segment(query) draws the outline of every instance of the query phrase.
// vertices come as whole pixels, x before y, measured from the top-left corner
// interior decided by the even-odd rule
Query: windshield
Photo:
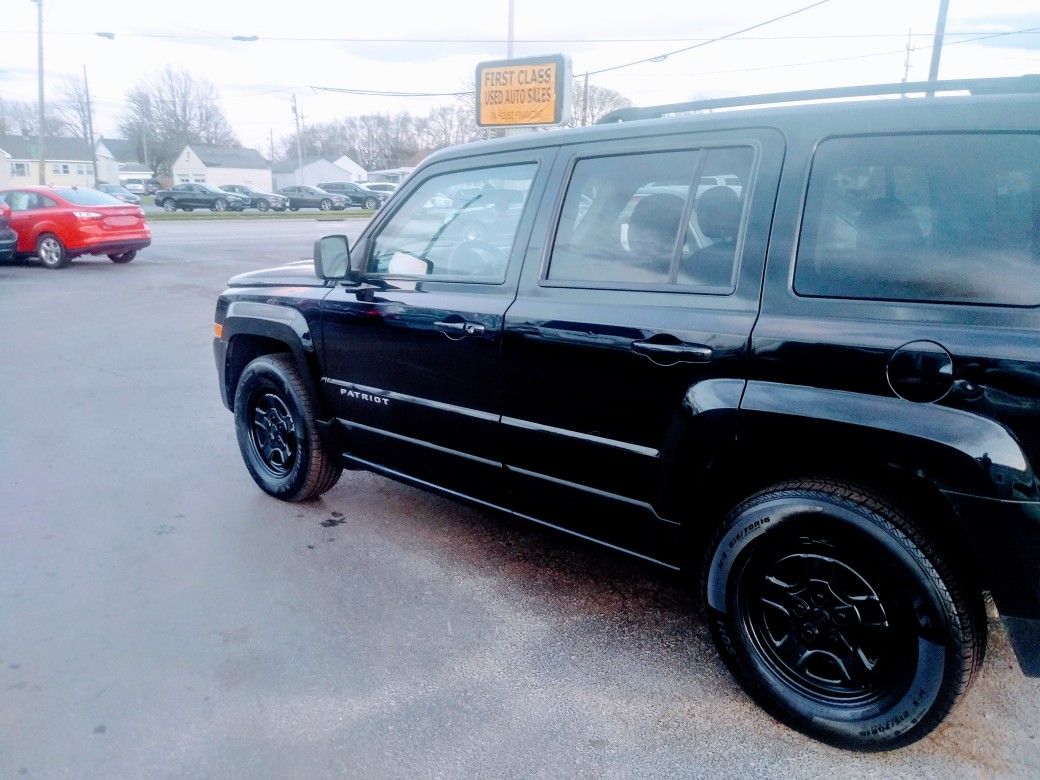
[[[78,205],[124,205],[121,201],[111,195],[97,190],[84,188],[55,188],[55,193],[71,203]]]

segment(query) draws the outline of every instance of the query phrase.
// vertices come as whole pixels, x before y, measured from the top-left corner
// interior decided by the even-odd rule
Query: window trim
[[[733,296],[738,288],[748,223],[762,156],[762,144],[757,138],[737,134],[732,138],[717,138],[699,144],[689,135],[672,144],[654,145],[662,138],[656,137],[641,139],[646,145],[632,146],[619,151],[605,149],[585,154],[575,154],[568,160],[548,231],[548,236],[538,272],[537,285],[544,288],[579,289],[705,295],[722,298]],[[703,152],[692,175],[699,177],[707,152],[713,149],[727,149],[740,147],[751,148],[753,155],[747,184],[742,192],[741,228],[736,244],[731,284],[727,286],[678,284],[614,283],[587,281],[553,280],[548,276],[565,200],[570,188],[576,166],[582,160],[641,154],[663,153],[680,151]],[[686,203],[683,210],[692,213],[692,203]]]
[[[797,227],[787,269],[787,291],[795,300],[814,301],[829,301],[854,305],[875,306],[955,307],[959,309],[974,307],[991,310],[996,309],[1040,309],[1040,301],[1034,304],[1018,304],[970,301],[937,300],[905,298],[888,298],[839,296],[798,292],[795,286],[795,279],[806,211],[809,185],[821,145],[830,140],[919,137],[982,136],[1030,136],[1040,139],[1040,132],[1033,130],[976,129],[960,128],[941,130],[916,130],[910,131],[837,133],[818,138],[812,147],[801,187],[801,193],[796,223]]]
[[[483,164],[472,167],[454,165],[447,170],[434,170],[420,179],[416,179],[407,196],[398,200],[396,207],[381,220],[372,234],[366,237],[363,280],[400,280],[414,282],[441,282],[453,284],[477,284],[489,286],[503,286],[509,281],[509,272],[524,219],[530,209],[538,207],[530,201],[530,196],[537,183],[542,163],[541,158],[523,158],[506,162],[490,160]],[[367,270],[372,262],[378,238],[410,199],[429,181],[437,177],[478,171],[494,168],[517,167],[515,166],[534,165],[523,209],[507,257],[507,261],[500,277],[482,277],[454,275],[413,275],[382,273]],[[541,146],[531,152],[543,152]]]

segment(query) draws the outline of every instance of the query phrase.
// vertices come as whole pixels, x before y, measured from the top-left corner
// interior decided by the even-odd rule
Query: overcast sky
[[[295,92],[308,122],[367,112],[407,110],[420,115],[449,98],[382,98],[315,92],[313,85],[397,91],[450,92],[469,87],[476,62],[505,57],[509,0],[481,0],[358,2],[315,0],[178,0],[174,4],[148,0],[44,0],[47,83],[88,68],[98,131],[113,136],[123,95],[139,78],[172,62],[216,83],[230,123],[243,143],[266,152],[269,129],[278,137],[292,131],[291,97]],[[910,79],[926,79],[939,0],[830,0],[822,5],[743,35],[652,62],[592,76],[591,83],[617,90],[639,104],[803,88],[896,81],[903,77],[907,33],[914,32]],[[810,4],[811,0],[731,0],[727,2],[515,0],[515,57],[560,52],[571,56],[575,75],[653,56],[744,28]],[[940,78],[955,78],[1040,73],[1040,4],[1035,0],[951,0]],[[36,100],[36,6],[29,0],[3,0],[0,16],[0,97]],[[968,38],[1027,29],[1033,32],[962,43]],[[257,35],[259,42],[233,42],[232,35]],[[96,36],[96,32],[114,33],[114,41]]]

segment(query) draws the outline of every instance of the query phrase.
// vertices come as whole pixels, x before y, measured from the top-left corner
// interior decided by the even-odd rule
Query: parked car
[[[347,206],[355,206],[375,211],[390,195],[371,190],[356,183],[343,181],[322,183],[317,186],[321,189],[341,195],[346,199]]]
[[[17,240],[17,235],[11,226],[11,210],[4,200],[0,200],[0,261],[7,261],[12,259],[15,255]]]
[[[288,199],[288,206],[291,211],[296,211],[302,208],[318,208],[323,211],[334,210],[342,210],[346,208],[347,200],[342,195],[331,193],[311,185],[292,185],[281,188],[278,192]]]
[[[270,210],[277,211],[284,211],[288,206],[288,198],[280,194],[264,192],[245,185],[224,185],[221,189],[244,196],[248,199],[247,207],[255,208],[263,212]]]
[[[11,224],[18,236],[16,251],[21,256],[37,256],[46,268],[57,269],[66,267],[74,257],[84,255],[106,255],[115,263],[128,263],[136,257],[138,251],[151,244],[150,232],[142,207],[125,203],[108,194],[90,188],[35,186],[0,190],[0,198],[10,209]]]
[[[101,184],[97,187],[100,191],[110,195],[124,202],[136,205],[141,202],[141,197],[131,192],[122,185],[108,184]]]
[[[146,180],[139,178],[129,178],[121,181],[121,184],[130,192],[137,195],[143,195],[148,194],[146,184]]]
[[[399,187],[398,183],[386,182],[359,182],[362,186],[372,191],[386,194],[388,196],[392,195]]]
[[[145,193],[149,195],[155,195],[153,194],[163,187],[162,185],[157,179],[149,178],[144,181]]]
[[[215,212],[232,211],[243,211],[249,205],[249,200],[246,196],[226,191],[204,183],[182,183],[167,189],[158,190],[154,195],[155,203],[168,212],[173,212],[177,210],[192,211],[196,208],[207,208]]]
[[[719,654],[749,694],[782,721],[828,743],[865,750],[892,749],[918,740],[941,723],[979,674],[987,640],[986,590],[1002,616],[1023,673],[1040,675],[1040,77],[819,90],[746,99],[747,104],[788,103],[781,107],[711,112],[719,100],[613,111],[599,127],[553,131],[443,149],[428,158],[353,244],[335,234],[316,241],[313,270],[299,264],[236,276],[217,300],[215,349],[219,383],[247,469],[262,491],[285,501],[307,500],[333,488],[343,468],[364,469],[578,535],[692,576]],[[902,100],[819,101],[902,93]]]

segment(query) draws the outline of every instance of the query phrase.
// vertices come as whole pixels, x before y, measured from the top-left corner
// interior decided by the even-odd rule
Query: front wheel
[[[268,201],[264,199],[259,199],[256,204],[256,208],[261,212],[265,212],[269,210],[270,206]]]
[[[364,201],[364,208],[368,210],[375,210],[378,206],[378,200],[374,198],[370,197]]]
[[[767,710],[791,726],[830,744],[865,750],[886,750],[910,744],[936,728],[966,691],[983,660],[986,624],[980,594],[963,588],[947,559],[921,530],[895,508],[847,484],[819,481],[782,483],[749,499],[737,507],[717,534],[704,569],[703,588],[709,624],[721,656],[748,692]]]
[[[37,238],[36,253],[42,263],[46,268],[55,270],[67,267],[71,261],[63,244],[59,238],[52,234],[46,233]]]
[[[165,211],[170,212],[175,212],[177,209],[176,201],[171,198],[167,198],[162,201],[162,206]]]
[[[227,210],[228,206],[228,202],[224,198],[219,198],[213,203],[212,210],[216,212],[223,212]]]
[[[234,402],[236,433],[246,467],[259,487],[269,494],[284,501],[297,502],[315,498],[333,488],[343,469],[324,450],[317,428],[314,407],[298,370],[289,355],[280,353],[258,357],[246,366],[236,388]]]
[[[333,204],[330,199],[322,199],[319,204],[319,209],[322,211],[328,211],[332,209]]]
[[[137,250],[132,250],[121,253],[107,255],[111,261],[118,264],[123,264],[131,262],[137,255]]]

